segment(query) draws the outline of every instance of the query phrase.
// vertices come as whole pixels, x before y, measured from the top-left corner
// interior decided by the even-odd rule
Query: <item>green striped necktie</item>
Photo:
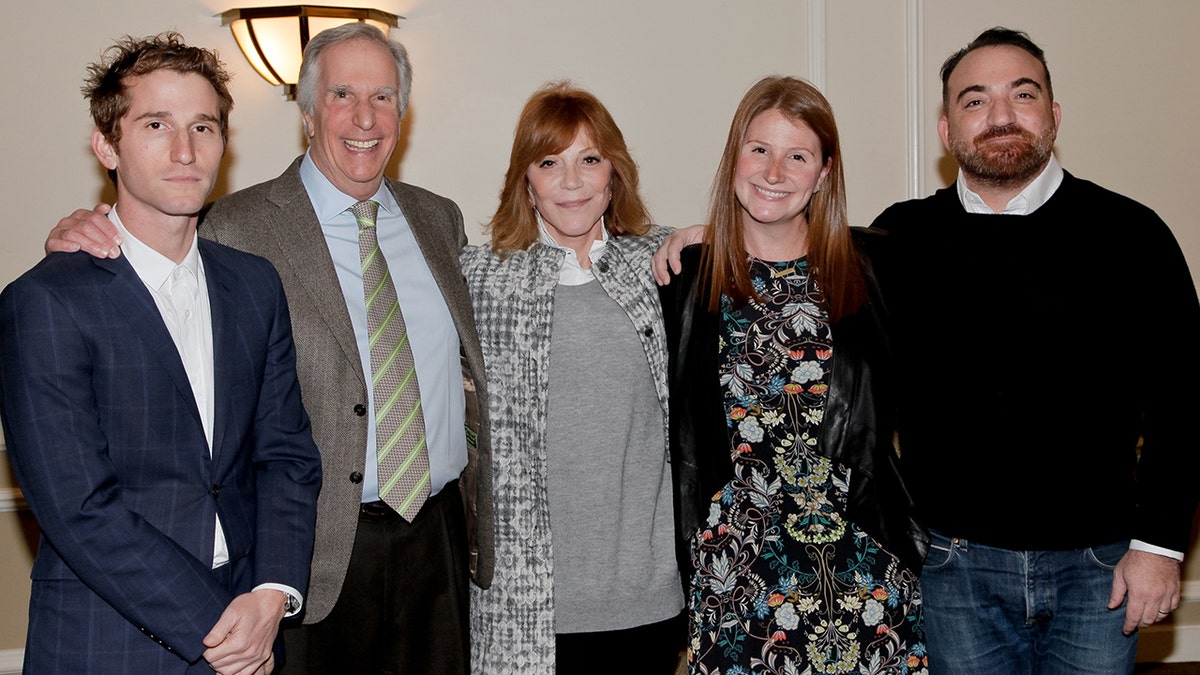
[[[379,204],[373,201],[361,201],[350,208],[359,226],[359,245],[367,313],[376,434],[379,491],[381,498],[407,520],[412,521],[430,494],[430,468],[418,380],[407,331],[387,264],[379,247],[375,225]]]

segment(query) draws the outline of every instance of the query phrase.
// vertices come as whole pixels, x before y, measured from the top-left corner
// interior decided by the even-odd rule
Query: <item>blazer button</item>
[[[211,489],[211,494],[214,499],[216,499],[219,497],[220,489],[219,485],[214,484]]]
[[[654,333],[653,328],[648,327],[643,331],[644,336],[648,337],[652,337]]]
[[[607,273],[609,269],[609,266],[607,262],[602,260],[597,265],[598,270],[603,273]]]
[[[354,405],[353,410],[354,414],[361,417],[365,415],[367,411],[365,405],[360,403]]]
[[[361,472],[353,471],[349,476],[350,481],[354,484],[358,484],[362,483],[364,477]]]

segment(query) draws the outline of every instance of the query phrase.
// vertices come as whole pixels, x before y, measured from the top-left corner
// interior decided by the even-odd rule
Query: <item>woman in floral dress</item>
[[[918,571],[928,539],[910,517],[910,503],[895,467],[887,386],[888,350],[871,272],[847,223],[839,139],[829,103],[810,83],[774,76],[752,86],[737,110],[717,176],[703,244],[684,249],[681,272],[662,291],[671,361],[671,445],[681,543],[680,557],[689,579],[689,672],[707,675],[753,673],[919,673],[926,670]]]

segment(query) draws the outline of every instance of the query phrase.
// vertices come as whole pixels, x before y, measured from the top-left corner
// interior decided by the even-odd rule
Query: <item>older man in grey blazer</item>
[[[396,144],[411,85],[411,71],[404,48],[365,24],[350,24],[320,33],[307,45],[298,89],[310,149],[277,178],[217,200],[201,220],[200,235],[269,259],[280,272],[291,310],[301,388],[323,464],[325,482],[319,498],[315,547],[303,626],[287,630],[285,673],[382,672],[463,673],[468,671],[467,576],[486,589],[493,569],[490,451],[483,360],[458,253],[467,242],[460,210],[453,202],[419,188],[385,178],[384,171]],[[370,256],[358,239],[363,226],[374,230],[398,301],[419,389],[423,439],[404,451],[428,465],[401,508],[388,482],[388,433],[376,433],[382,422],[380,385],[373,382],[372,343],[376,329],[367,314],[374,297],[362,287]],[[59,223],[47,241],[47,250],[84,250],[115,257],[115,232],[91,211],[78,211]],[[376,213],[364,226],[361,205]]]

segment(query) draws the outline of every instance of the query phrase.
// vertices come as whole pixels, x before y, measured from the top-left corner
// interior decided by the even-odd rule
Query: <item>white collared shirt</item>
[[[211,459],[214,410],[214,360],[211,311],[204,267],[199,255],[196,234],[182,263],[178,265],[133,236],[119,219],[118,209],[115,205],[108,215],[123,237],[122,252],[150,292],[179,353],[198,408]],[[226,564],[229,558],[226,540],[218,516],[215,531],[213,568]]]
[[[1027,215],[1034,212],[1049,200],[1061,184],[1064,176],[1064,171],[1052,153],[1046,166],[1038,176],[1032,181],[1017,195],[1011,199],[1001,213],[1003,215]],[[991,214],[995,213],[978,194],[967,187],[963,172],[960,167],[956,184],[959,198],[966,212],[976,214]]]
[[[537,218],[541,243],[547,246],[565,251],[566,255],[559,273],[559,284],[569,286],[583,285],[592,281],[595,277],[590,268],[583,268],[574,249],[560,245],[549,232],[539,214]],[[601,238],[592,242],[588,255],[590,263],[594,264],[603,256],[609,236],[607,230],[601,222]]]
[[[204,266],[198,251],[198,239],[194,234],[191,246],[182,263],[178,265],[131,235],[120,220],[115,205],[108,215],[123,237],[122,252],[150,292],[180,355],[200,413],[203,428],[211,459],[215,408],[214,355],[211,310]],[[228,545],[218,516],[216,516],[212,568],[217,568],[229,562]],[[293,587],[275,583],[262,583],[251,590],[272,589],[294,598],[299,602],[285,616],[294,616],[303,604],[303,596]]]

